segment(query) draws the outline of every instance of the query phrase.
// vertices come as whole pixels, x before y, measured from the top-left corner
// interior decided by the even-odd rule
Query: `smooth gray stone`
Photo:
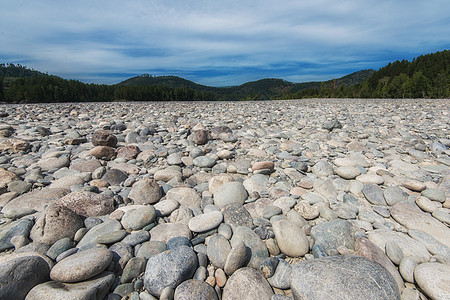
[[[132,294],[134,290],[134,286],[133,283],[124,283],[126,284],[121,284],[116,287],[113,292],[113,293],[121,296],[122,297],[128,296],[128,295]]]
[[[207,256],[210,261],[215,267],[223,269],[225,265],[228,256],[231,250],[231,246],[229,241],[226,238],[219,234],[216,234],[209,239],[207,247]]]
[[[374,205],[379,205],[383,206],[387,205],[383,194],[383,190],[376,184],[365,184],[363,189],[362,191],[364,195],[369,202]]]
[[[166,244],[160,241],[148,241],[143,243],[139,249],[136,254],[137,257],[142,257],[148,259],[151,257],[161,253],[167,250]]]
[[[239,242],[244,242],[245,246],[250,249],[250,259],[248,265],[250,267],[257,269],[260,263],[269,256],[268,250],[263,241],[259,238],[257,234],[249,228],[244,226],[238,226],[234,231],[233,236],[230,242],[232,247],[232,248],[236,247]]]
[[[214,194],[214,204],[222,208],[226,207],[228,205],[243,205],[248,196],[248,194],[242,183],[237,181],[227,182],[220,186]]]
[[[122,226],[120,222],[116,220],[109,220],[105,222],[98,225],[97,225],[87,232],[80,241],[77,245],[78,248],[80,248],[91,243],[95,243],[98,237],[104,234],[116,231],[123,230]]]
[[[265,278],[269,278],[273,276],[278,265],[279,261],[277,257],[270,257],[261,262],[258,269],[259,269],[264,277]]]
[[[450,276],[450,266],[446,264],[436,263],[424,263],[416,267],[414,271],[414,277],[416,281],[418,286],[424,291],[426,295],[432,299],[450,299],[450,291],[448,283]]]
[[[53,244],[46,253],[46,255],[54,260],[62,253],[69,249],[73,247],[73,241],[69,238],[62,238]]]
[[[174,300],[217,300],[219,299],[217,295],[215,290],[210,285],[205,282],[193,279],[189,279],[179,285],[175,290],[174,296]]]
[[[401,275],[404,280],[410,283],[414,283],[414,271],[417,265],[417,263],[412,259],[408,257],[404,257],[401,261],[399,265],[399,271]]]
[[[49,275],[51,267],[48,261],[36,253],[21,253],[19,254],[15,254],[5,255],[0,257],[0,299],[22,300],[33,287],[41,283],[49,280]]]
[[[33,221],[28,219],[24,219],[20,220],[14,221],[8,224],[3,225],[0,228],[0,252],[8,249],[15,248],[11,242],[11,238],[15,236],[28,236],[33,226]]]
[[[213,167],[216,163],[216,162],[213,158],[206,156],[200,156],[195,158],[194,157],[193,164],[196,166],[202,168],[209,168]]]
[[[227,281],[223,289],[222,300],[251,300],[255,299],[266,300],[270,300],[274,293],[270,285],[260,272],[253,268],[245,267],[239,269],[230,276]]]
[[[450,260],[450,248],[444,245],[435,239],[435,238],[428,234],[419,230],[414,229],[410,229],[409,231],[408,229],[408,235],[414,239],[424,244],[429,252],[435,255],[442,255],[449,264]]]
[[[334,255],[338,254],[337,249],[339,246],[343,246],[349,249],[354,250],[355,240],[355,230],[352,224],[349,221],[337,219],[331,221],[318,224],[311,229],[311,236],[314,240],[316,244],[320,246],[325,252],[328,255]]]
[[[390,186],[386,188],[383,193],[385,200],[389,206],[393,206],[395,204],[399,202],[402,202],[407,200],[407,196],[404,195],[402,190],[399,187],[395,186]]]
[[[191,245],[190,241],[188,238],[181,236],[179,237],[174,237],[168,240],[167,244],[167,248],[168,250],[172,250],[177,248],[180,246],[186,246],[190,247]]]
[[[430,188],[428,189],[426,189],[421,192],[421,195],[433,201],[441,202],[442,203],[446,201],[446,196],[444,191],[436,189]]]
[[[182,282],[192,277],[198,265],[197,257],[193,250],[186,246],[181,246],[173,250],[169,250],[149,258],[148,260],[144,277],[144,285],[147,291],[148,291],[153,295],[159,297],[164,289],[164,288],[169,287],[174,289]]]
[[[289,289],[291,284],[290,285],[290,280],[292,268],[291,265],[284,260],[280,258],[277,266],[273,275],[267,279],[271,286],[280,289]]]
[[[140,244],[149,240],[150,239],[150,235],[148,231],[142,230],[135,232],[126,236],[121,242],[125,243],[131,246],[135,246],[138,244]]]
[[[101,248],[93,248],[88,250],[78,252],[58,262],[52,269],[50,273],[50,276],[52,280],[66,283],[83,281],[91,278],[99,274],[105,270],[111,262],[113,258],[113,253],[107,249]]]
[[[235,271],[241,267],[245,266],[248,262],[249,261],[249,257],[247,249],[244,243],[243,242],[239,242],[232,248],[227,257],[225,263],[223,271],[228,275],[232,275]]]
[[[292,266],[291,281],[291,289],[295,299],[321,300],[324,299],[350,299],[359,300],[374,299],[387,300],[400,299],[400,293],[394,279],[390,273],[379,264],[364,257],[346,255],[344,256],[334,256],[309,260]]]
[[[26,300],[56,299],[76,299],[85,300],[104,299],[113,284],[115,277],[113,273],[109,272],[104,272],[88,280],[77,283],[65,283],[53,281],[49,281],[35,286],[27,295]]]

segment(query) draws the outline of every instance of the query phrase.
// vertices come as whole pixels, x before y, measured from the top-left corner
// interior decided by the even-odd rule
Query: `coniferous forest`
[[[439,52],[420,56],[411,61],[404,60],[391,63],[377,71],[371,70],[362,70],[337,79],[321,82],[294,83],[279,79],[264,79],[230,87],[212,87],[200,85],[182,78],[174,76],[159,76],[143,75],[134,77],[117,84],[111,85],[87,84],[74,80],[69,80],[39,72],[17,64],[0,64],[0,102],[6,103],[61,102],[134,101],[191,101],[214,100],[257,100],[280,99],[321,98],[450,98],[450,50],[446,50]]]

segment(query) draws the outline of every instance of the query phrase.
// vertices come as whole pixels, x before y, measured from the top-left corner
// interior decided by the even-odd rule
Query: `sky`
[[[405,59],[411,60],[420,55],[450,49],[450,1],[446,0],[279,0],[275,1],[225,0],[65,0],[0,0],[0,63],[18,63],[43,72],[88,83],[114,84],[139,74],[164,75],[176,75],[198,83],[213,86],[230,86],[265,78],[279,78],[294,82],[320,81],[340,77],[362,69],[378,69],[390,62]]]

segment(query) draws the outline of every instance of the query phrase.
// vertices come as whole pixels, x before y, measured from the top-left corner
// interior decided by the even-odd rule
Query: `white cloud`
[[[339,74],[339,70],[347,70],[352,66],[371,67],[370,63],[402,58],[443,49],[449,47],[450,21],[446,14],[450,9],[450,3],[446,0],[427,1],[411,0],[407,1],[369,0],[365,1],[347,0],[337,2],[333,0],[305,1],[263,1],[235,0],[228,1],[206,0],[188,1],[184,0],[122,1],[112,0],[48,1],[10,1],[0,0],[4,2],[0,11],[0,58],[25,63],[31,67],[57,74],[85,74],[85,80],[92,81],[96,73],[138,73],[162,69],[179,74],[195,71],[222,68],[229,70],[230,74],[211,74],[210,78],[203,78],[203,82],[212,83],[216,75],[216,84],[233,76],[233,68],[236,78],[245,78],[246,67],[272,71],[273,77],[294,78],[305,78],[307,71],[313,76],[322,76]],[[277,72],[276,68],[286,70],[290,66],[294,67],[305,62],[313,64],[321,75],[316,74],[311,70],[299,70],[297,74]],[[395,53],[390,58],[385,53]],[[106,77],[98,77],[98,82]],[[254,73],[247,77],[253,79]]]

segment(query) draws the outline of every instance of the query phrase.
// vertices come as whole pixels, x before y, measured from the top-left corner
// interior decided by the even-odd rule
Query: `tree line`
[[[302,90],[295,93],[278,94],[277,99],[323,98],[450,98],[450,50],[445,50],[436,53],[419,56],[410,62],[406,60],[398,61],[391,63],[372,74],[369,78],[358,84],[348,86],[342,85],[337,85],[335,81],[330,81],[323,83],[320,88],[315,88]]]
[[[446,50],[439,52],[420,56],[411,61],[404,60],[391,63],[377,71],[369,70],[360,71],[341,78],[324,82],[316,82],[295,84],[279,79],[267,79],[246,83],[240,86],[223,88],[215,88],[198,85],[184,79],[171,76],[152,78],[148,75],[142,75],[115,85],[93,84],[87,84],[74,80],[68,80],[29,69],[21,65],[7,64],[0,64],[0,102],[14,103],[27,102],[52,102],[141,101],[174,101],[237,100],[287,99],[314,98],[450,98],[450,50]],[[144,84],[150,80],[157,84]]]

